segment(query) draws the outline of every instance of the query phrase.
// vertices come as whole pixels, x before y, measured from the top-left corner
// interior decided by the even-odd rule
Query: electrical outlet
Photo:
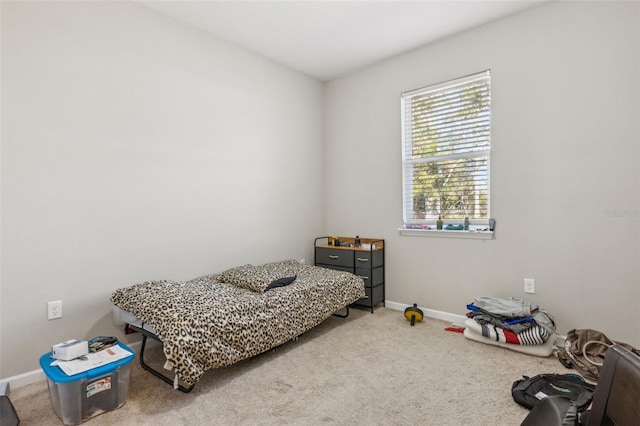
[[[62,303],[61,299],[56,301],[52,301],[48,302],[48,320],[58,319],[62,317]]]
[[[535,280],[533,279],[524,279],[524,292],[527,293],[531,294],[535,294]]]
[[[301,258],[300,260],[299,258],[299,262],[300,264],[304,264],[306,263],[306,259],[305,258]]]

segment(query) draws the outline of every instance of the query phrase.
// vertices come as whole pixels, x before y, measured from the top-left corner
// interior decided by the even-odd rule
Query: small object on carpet
[[[414,303],[412,307],[407,307],[405,310],[404,314],[407,320],[410,320],[410,326],[414,326],[416,321],[418,322],[422,321],[423,317],[423,313],[421,309],[418,308],[416,303]]]
[[[465,329],[465,327],[461,327],[449,326],[451,327],[446,327],[445,330],[448,331],[460,333],[463,333]]]

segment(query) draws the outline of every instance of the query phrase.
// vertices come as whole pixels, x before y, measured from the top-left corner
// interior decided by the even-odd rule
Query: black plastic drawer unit
[[[374,305],[385,302],[385,285],[384,240],[367,238],[331,237],[317,237],[314,242],[314,265],[331,269],[344,271],[353,273],[364,279],[366,297],[359,300],[355,304],[369,307],[372,313]]]

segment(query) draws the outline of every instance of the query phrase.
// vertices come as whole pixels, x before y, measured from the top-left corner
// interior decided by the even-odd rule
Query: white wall
[[[640,191],[639,3],[635,2],[554,2],[412,51],[328,83],[326,97],[327,230],[331,233],[386,238],[387,300],[463,315],[467,305],[477,296],[516,296],[540,305],[556,318],[558,331],[564,333],[573,328],[595,328],[614,338],[640,347],[639,199]],[[496,238],[490,241],[401,237],[396,229],[402,225],[401,188],[400,93],[488,69],[492,71],[491,215],[497,219]],[[537,294],[523,294],[523,278],[535,278]]]
[[[323,87],[322,83],[224,43],[131,2],[2,2],[2,200],[1,351],[0,379],[37,369],[39,356],[53,344],[69,338],[89,338],[99,335],[120,335],[111,322],[109,295],[116,288],[151,279],[188,279],[244,263],[256,263],[287,258],[311,258],[313,237],[323,233]],[[46,301],[62,299],[64,318],[47,322]]]

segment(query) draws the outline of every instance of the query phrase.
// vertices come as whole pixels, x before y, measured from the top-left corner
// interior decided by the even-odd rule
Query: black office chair
[[[578,425],[597,426],[640,426],[640,358],[625,348],[614,344],[607,350],[590,411],[580,417],[572,400],[559,396],[548,397],[536,404],[521,424],[521,426],[551,426],[555,425],[568,426]]]

